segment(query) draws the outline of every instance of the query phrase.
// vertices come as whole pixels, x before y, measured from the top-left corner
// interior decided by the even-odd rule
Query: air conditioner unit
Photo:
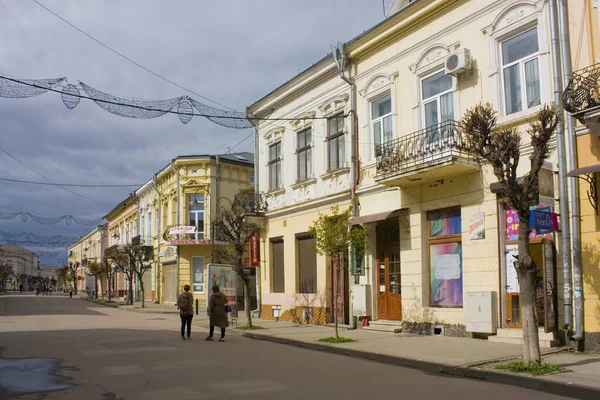
[[[470,50],[465,48],[458,51],[452,53],[447,56],[445,62],[445,73],[448,75],[456,76],[471,69],[472,64],[472,60]]]

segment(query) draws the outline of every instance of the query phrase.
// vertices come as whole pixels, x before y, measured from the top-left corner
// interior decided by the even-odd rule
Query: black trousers
[[[185,330],[187,324],[187,336],[189,339],[191,332],[191,325],[193,317],[193,314],[187,315],[180,314],[181,322],[181,335],[183,338]]]
[[[215,327],[214,325],[210,325],[210,329],[209,334],[210,337],[213,337]],[[224,338],[225,336],[225,328],[220,328],[221,332],[221,338]]]

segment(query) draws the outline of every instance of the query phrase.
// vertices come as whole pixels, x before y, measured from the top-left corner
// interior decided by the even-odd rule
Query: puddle
[[[57,374],[59,368],[62,361],[58,359],[42,358],[8,359],[0,358],[0,393],[2,390],[13,393],[36,393],[62,390],[71,388],[75,386],[64,382],[68,379]]]

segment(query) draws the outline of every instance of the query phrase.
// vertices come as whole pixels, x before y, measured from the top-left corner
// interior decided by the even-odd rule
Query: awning
[[[581,175],[589,174],[593,173],[600,172],[600,164],[595,164],[597,165],[588,166],[580,168],[575,169],[566,174],[567,177],[575,177]]]
[[[348,220],[351,225],[356,225],[361,224],[370,223],[387,219],[389,216],[397,210],[389,211],[378,213],[361,216],[357,217],[353,217]]]

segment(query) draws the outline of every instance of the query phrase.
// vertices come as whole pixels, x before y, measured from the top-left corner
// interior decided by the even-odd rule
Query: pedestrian
[[[23,290],[23,284],[20,284],[19,286],[19,290],[22,294]]]
[[[184,287],[184,292],[179,295],[177,301],[177,306],[180,311],[181,325],[181,336],[182,340],[186,340],[184,335],[186,326],[187,324],[187,340],[191,340],[190,333],[191,335],[191,324],[193,317],[193,296],[190,292],[190,285],[186,284]]]
[[[73,292],[73,286],[70,286],[69,289],[69,297],[72,298]]]
[[[227,300],[224,294],[220,290],[219,285],[215,285],[211,288],[213,293],[210,298],[209,303],[210,331],[209,330],[209,336],[204,340],[211,341],[213,340],[214,329],[216,325],[221,331],[221,336],[219,340],[220,342],[224,342],[225,331],[228,326],[228,317],[226,312]]]

